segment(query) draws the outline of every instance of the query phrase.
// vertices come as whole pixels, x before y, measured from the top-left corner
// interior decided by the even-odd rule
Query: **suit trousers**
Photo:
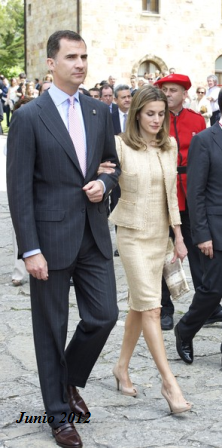
[[[204,324],[206,320],[213,312],[215,308],[219,305],[222,295],[222,251],[218,251],[214,250],[214,255],[213,260],[201,253],[200,254],[201,264],[203,271],[202,284],[197,288],[188,311],[181,319],[178,324],[180,334],[182,339],[186,342],[191,341],[195,335],[201,328]]]
[[[92,369],[118,317],[118,311],[116,299],[116,289],[113,259],[106,259],[98,250],[87,219],[83,238],[78,256],[67,269],[55,271],[49,271],[49,277],[47,281],[37,280],[31,276],[30,280],[33,330],[37,362],[41,388],[44,403],[47,414],[53,416],[54,420],[51,426],[55,428],[61,425],[61,412],[71,413],[67,400],[67,384],[84,387]],[[74,285],[79,312],[80,320],[75,330],[75,322],[69,322],[69,330],[73,334],[65,350],[68,323],[70,278],[73,277]]]
[[[185,211],[180,212],[181,220],[181,230],[184,240],[186,246],[188,251],[188,257],[191,274],[194,287],[195,290],[201,284],[202,278],[202,270],[199,255],[200,251],[197,247],[193,245],[191,235],[190,223],[188,211],[187,206]],[[174,306],[172,301],[170,297],[170,293],[166,284],[164,278],[162,278],[162,302],[161,300],[162,308],[161,312],[163,316],[165,314],[173,315],[174,311]],[[170,227],[170,236],[174,237],[174,233]]]

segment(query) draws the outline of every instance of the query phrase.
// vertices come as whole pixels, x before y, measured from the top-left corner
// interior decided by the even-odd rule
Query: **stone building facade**
[[[26,0],[26,49],[27,73],[29,78],[43,77],[47,71],[46,60],[46,43],[50,34],[59,29],[71,29],[80,33],[87,43],[87,50],[89,57],[89,70],[84,84],[89,88],[111,75],[115,76],[118,82],[128,82],[132,74],[141,76],[146,72],[150,72],[156,69],[167,70],[171,67],[176,67],[176,72],[189,75],[194,86],[200,83],[206,84],[206,77],[212,73],[218,74],[222,85],[222,0],[187,0],[140,0],[103,2],[98,0]]]

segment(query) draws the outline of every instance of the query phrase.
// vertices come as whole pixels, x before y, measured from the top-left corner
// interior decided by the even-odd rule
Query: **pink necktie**
[[[123,116],[123,132],[125,132],[126,128],[127,115],[126,112]]]
[[[70,136],[73,142],[75,149],[79,162],[82,172],[85,178],[86,172],[86,156],[85,145],[84,136],[83,132],[82,125],[80,118],[74,104],[75,100],[75,98],[70,96],[69,100],[70,104],[69,109],[69,130]]]

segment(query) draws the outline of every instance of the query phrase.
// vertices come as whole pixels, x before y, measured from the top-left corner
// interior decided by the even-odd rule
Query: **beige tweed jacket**
[[[116,147],[122,171],[119,179],[119,183],[121,190],[121,196],[117,205],[109,217],[110,221],[116,225],[134,229],[142,230],[146,228],[149,217],[149,201],[151,186],[151,168],[149,162],[149,149],[136,151],[125,144],[120,136],[115,136]],[[157,148],[157,152],[163,174],[169,215],[169,224],[173,227],[181,223],[177,195],[177,147],[176,140],[170,136],[171,144],[171,149],[167,151],[163,151]]]

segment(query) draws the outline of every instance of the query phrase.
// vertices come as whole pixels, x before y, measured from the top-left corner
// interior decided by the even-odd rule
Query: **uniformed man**
[[[188,256],[191,274],[195,290],[201,284],[202,274],[202,269],[200,264],[199,249],[193,245],[191,237],[189,216],[186,198],[187,190],[187,178],[186,173],[188,150],[193,136],[206,128],[205,121],[201,114],[197,113],[190,109],[183,108],[183,103],[186,97],[187,93],[191,86],[191,82],[188,76],[174,73],[164,77],[154,83],[162,89],[167,97],[170,111],[170,135],[175,137],[178,147],[178,174],[177,183],[178,199],[182,225],[181,228],[185,243],[188,250]],[[170,298],[170,294],[163,278],[162,299],[161,324],[162,330],[171,330],[174,325],[173,320],[174,306]],[[212,323],[222,321],[222,307],[219,305],[207,322]]]

